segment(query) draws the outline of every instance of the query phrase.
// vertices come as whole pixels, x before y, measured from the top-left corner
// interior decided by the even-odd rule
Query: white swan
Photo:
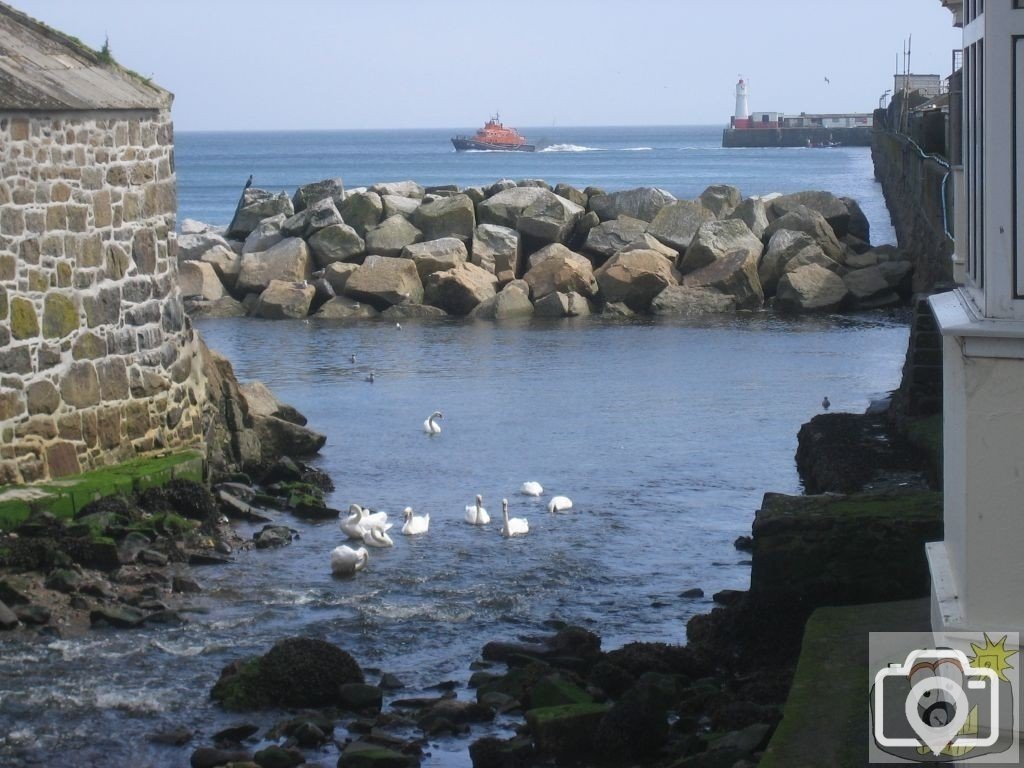
[[[387,513],[383,511],[370,513],[357,504],[351,504],[349,508],[350,516],[340,523],[340,528],[350,539],[362,539],[365,532],[371,528],[378,528],[385,532],[393,526],[387,522]]]
[[[332,574],[342,576],[353,575],[357,572],[364,569],[368,562],[368,552],[364,546],[354,549],[346,545],[340,545],[330,552]]]
[[[549,502],[547,506],[548,511],[551,513],[566,511],[572,509],[573,505],[571,499],[565,496],[554,496]]]
[[[529,530],[529,525],[527,519],[523,518],[509,518],[508,503],[507,499],[502,499],[503,525],[501,531],[502,536],[510,537],[527,534]]]
[[[543,488],[539,482],[533,481],[527,481],[522,484],[520,491],[523,494],[530,496],[541,496],[543,493]]]
[[[441,429],[440,425],[436,423],[436,419],[444,418],[442,412],[438,411],[434,411],[423,424],[423,431],[432,435],[441,433]]]
[[[482,496],[478,494],[474,505],[467,505],[465,508],[465,519],[467,523],[475,525],[485,525],[490,523],[490,516],[482,505]]]
[[[428,531],[430,519],[429,513],[422,515],[414,515],[411,507],[406,507],[403,512],[405,522],[401,530],[402,533],[408,535],[416,535],[425,533]]]
[[[365,544],[375,547],[393,547],[394,543],[390,536],[383,529],[375,527],[370,527],[364,533],[362,538]]]

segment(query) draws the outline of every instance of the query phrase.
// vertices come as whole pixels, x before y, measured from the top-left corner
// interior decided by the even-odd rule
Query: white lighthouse
[[[747,85],[741,76],[736,86],[736,100],[734,117],[739,120],[746,120],[749,116],[749,112],[747,96]]]

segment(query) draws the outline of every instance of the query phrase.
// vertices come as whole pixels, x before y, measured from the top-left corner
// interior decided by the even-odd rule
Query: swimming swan
[[[565,496],[554,496],[549,502],[547,506],[548,511],[551,513],[566,511],[572,509],[573,505],[571,499]]]
[[[436,419],[444,418],[442,412],[438,411],[434,411],[423,424],[423,431],[429,434],[433,435],[442,433],[440,425],[436,423]]]
[[[507,499],[502,499],[502,510],[504,522],[501,531],[502,536],[510,537],[527,534],[529,530],[529,525],[527,519],[523,518],[509,518],[508,503]]]
[[[382,511],[373,513],[369,513],[358,504],[351,504],[349,508],[350,516],[340,523],[340,529],[351,539],[362,539],[365,532],[371,528],[378,528],[385,532],[393,526],[387,522],[387,512]]]
[[[416,535],[425,533],[428,531],[430,519],[429,513],[422,515],[414,515],[411,507],[406,507],[403,512],[405,522],[401,530],[404,535]]]
[[[340,576],[353,575],[357,572],[364,569],[368,562],[368,552],[364,546],[354,549],[346,545],[341,545],[330,552],[330,559],[332,574]]]
[[[523,494],[530,496],[541,496],[543,493],[543,488],[540,483],[533,481],[527,481],[522,484],[520,491]]]
[[[482,505],[482,496],[478,494],[474,505],[467,505],[465,508],[465,519],[467,523],[474,525],[485,525],[489,523],[490,519],[489,515]]]
[[[375,547],[393,547],[394,543],[390,536],[381,528],[373,527],[369,527],[364,533],[362,538],[365,544]]]

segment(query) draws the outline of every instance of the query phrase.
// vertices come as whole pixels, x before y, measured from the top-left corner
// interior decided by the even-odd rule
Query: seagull
[[[821,404],[823,409],[827,411],[830,407],[831,404],[829,399],[826,395],[823,399]]]
[[[824,82],[827,84],[830,84],[830,80],[826,75],[824,78]]]
[[[351,364],[355,364],[356,362],[356,356],[353,352],[350,357],[350,362]]]
[[[253,176],[254,175],[250,174],[245,184],[244,189],[247,189],[251,187],[253,182]]]
[[[369,383],[374,383],[374,373],[371,371],[367,377],[364,380]]]
[[[402,327],[399,321],[395,323],[395,328],[400,330]]]

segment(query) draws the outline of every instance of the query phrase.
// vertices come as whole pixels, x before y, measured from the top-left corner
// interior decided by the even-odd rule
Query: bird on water
[[[365,379],[366,382],[370,383],[374,383],[374,373],[371,371]]]
[[[826,396],[825,396],[822,401],[822,408],[827,411],[830,407],[831,403],[828,397]]]
[[[440,434],[441,428],[436,420],[444,417],[441,411],[434,411],[423,424],[423,431],[432,435]]]

